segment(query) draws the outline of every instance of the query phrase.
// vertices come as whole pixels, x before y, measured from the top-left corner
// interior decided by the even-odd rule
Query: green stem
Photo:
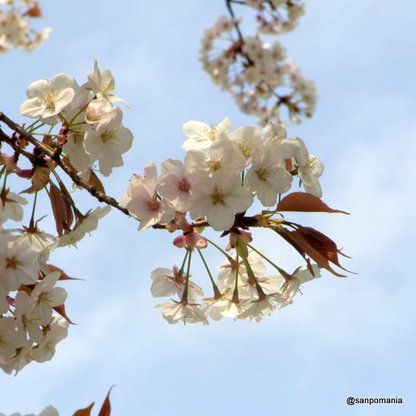
[[[188,301],[188,290],[189,282],[190,270],[192,254],[192,251],[189,251],[189,253],[187,269],[186,279],[185,286],[183,294],[181,301],[183,303],[187,303]]]
[[[73,125],[74,124],[72,124],[74,120],[76,120],[77,117],[84,111],[85,111],[92,100],[91,100],[74,115],[67,126],[68,126],[68,128]],[[79,124],[78,122],[77,124]]]
[[[31,229],[33,229],[35,221],[34,220],[36,206],[37,200],[38,191],[36,191],[34,196],[34,200],[32,210],[31,217],[29,225],[30,230]]]
[[[219,250],[228,260],[233,266],[235,264],[235,260],[227,253],[221,248],[216,244],[210,240],[206,237],[204,235],[205,240],[209,241],[207,242],[209,243]]]
[[[188,250],[187,250],[182,263],[181,267],[179,271],[179,274],[183,274],[184,269],[186,260],[188,258],[189,252]]]
[[[290,278],[291,275],[278,266],[274,263],[268,258],[259,251],[249,244],[247,244],[248,247],[259,255],[265,260],[279,272],[285,279]]]
[[[256,278],[249,262],[248,259],[243,257],[243,261],[247,271],[247,273],[249,277],[249,283],[255,286],[258,294],[259,300],[263,300],[266,296],[263,290],[258,282],[257,278]]]
[[[239,303],[238,290],[238,281],[239,263],[239,256],[237,252],[236,261],[236,272],[235,283],[233,292],[232,301],[234,303]]]
[[[221,297],[221,293],[218,288],[213,278],[209,268],[203,255],[200,249],[197,249],[198,252],[206,269],[210,279],[211,283],[213,287],[214,294],[214,298],[217,299]]]

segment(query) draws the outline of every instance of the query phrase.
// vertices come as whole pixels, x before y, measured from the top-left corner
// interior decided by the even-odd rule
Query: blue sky
[[[293,305],[258,323],[225,321],[205,327],[176,325],[171,327],[162,319],[149,292],[151,270],[159,266],[169,267],[180,262],[181,253],[171,245],[171,237],[155,231],[136,232],[136,223],[114,211],[104,219],[99,230],[75,249],[56,251],[51,261],[82,281],[65,283],[69,296],[66,309],[78,325],[71,327],[69,337],[59,345],[54,360],[46,364],[32,364],[15,377],[0,374],[0,412],[37,412],[52,403],[65,416],[94,400],[100,404],[111,384],[114,415],[252,415],[348,415],[407,416],[416,410],[414,391],[415,312],[414,305],[415,282],[413,268],[415,226],[413,217],[416,143],[414,106],[416,62],[414,28],[416,5],[412,0],[403,0],[399,4],[386,0],[306,0],[307,13],[296,30],[280,39],[305,76],[317,82],[320,98],[314,119],[289,129],[289,135],[303,137],[311,152],[320,156],[326,167],[322,181],[325,201],[331,206],[352,212],[352,216],[320,215],[291,216],[330,235],[353,258],[344,264],[359,274],[341,280],[325,273],[322,278],[305,286]],[[82,82],[96,59],[116,76],[119,94],[133,107],[125,112],[125,124],[135,133],[135,145],[125,159],[125,164],[105,183],[108,192],[118,198],[125,190],[131,173],[140,172],[146,162],[182,157],[182,123],[192,119],[215,123],[230,115],[234,126],[255,125],[255,120],[239,113],[231,99],[215,87],[200,67],[197,56],[202,31],[226,11],[222,0],[137,2],[127,1],[55,2],[44,0],[45,25],[55,28],[51,38],[44,46],[30,54],[16,52],[0,57],[0,109],[16,119],[29,82],[65,71]],[[255,240],[264,251],[292,268],[301,263],[296,254],[268,233],[258,233]],[[346,397],[403,397],[403,405],[345,405]],[[96,203],[80,192],[84,206],[95,207]],[[193,275],[204,272],[196,267]]]

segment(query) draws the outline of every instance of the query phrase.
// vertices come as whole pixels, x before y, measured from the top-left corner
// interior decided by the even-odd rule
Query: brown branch
[[[71,179],[74,183],[84,189],[100,202],[103,202],[117,209],[126,215],[131,216],[128,210],[120,205],[113,197],[107,195],[88,183],[78,176],[76,172],[64,163],[60,156],[60,148],[55,151],[51,150],[50,148],[37,140],[23,128],[10,119],[2,112],[0,112],[0,121],[4,122],[9,128],[23,137],[37,148],[40,149],[56,163]],[[0,128],[0,137],[14,149],[26,157],[33,162],[35,158],[34,155],[20,149],[18,149],[12,138],[8,137]]]

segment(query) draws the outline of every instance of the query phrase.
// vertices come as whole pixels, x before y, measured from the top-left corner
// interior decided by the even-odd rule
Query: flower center
[[[48,94],[44,102],[47,109],[47,110],[51,111],[55,111],[55,107],[56,101],[55,96],[50,92],[48,92]]]
[[[117,141],[117,137],[113,131],[105,131],[105,132],[101,134],[101,140],[105,143],[114,143]]]
[[[213,205],[222,204],[224,204],[225,196],[226,196],[222,191],[221,189],[215,188],[212,194],[211,193],[211,197]]]
[[[204,129],[205,135],[206,133],[207,138],[213,142],[217,139],[218,133],[219,135],[220,129],[216,126],[213,126],[209,127],[205,127]]]
[[[38,303],[40,303],[50,305],[52,300],[50,294],[47,292],[42,292],[39,297],[38,299]]]
[[[19,262],[15,256],[6,259],[6,268],[9,268],[15,270],[17,267]]]
[[[273,169],[272,169],[269,167],[264,167],[256,171],[256,173],[258,177],[261,181],[265,181],[273,175]]]
[[[147,207],[148,207],[150,211],[158,211],[158,210],[160,206],[159,200],[158,202],[156,195],[149,200],[147,202]]]
[[[217,171],[222,168],[223,165],[221,160],[213,158],[208,162],[210,170],[213,171]]]
[[[244,142],[243,142],[238,145],[240,151],[247,160],[251,155],[252,153],[252,150],[248,143]]]
[[[182,177],[178,185],[179,190],[186,193],[190,193],[189,192],[191,188],[191,185],[189,179],[185,177]]]

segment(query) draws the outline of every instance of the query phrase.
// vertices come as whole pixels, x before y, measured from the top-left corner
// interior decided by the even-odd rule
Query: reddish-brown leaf
[[[296,229],[292,231],[282,228],[275,230],[298,251],[307,262],[309,270],[311,269],[310,262],[306,256],[308,256],[317,263],[320,268],[325,268],[333,274],[339,277],[345,277],[345,275],[339,274],[331,267],[330,262],[344,270],[349,271],[341,266],[338,259],[338,254],[342,254],[337,247],[335,242],[320,232],[310,227],[305,227],[297,225]]]
[[[324,203],[321,199],[314,196],[308,193],[300,192],[295,192],[286,196],[279,202],[277,207],[277,211],[286,211],[309,212],[319,212],[336,213],[340,213],[349,214],[348,212],[340,210],[333,209]]]
[[[110,394],[113,387],[113,385],[108,392],[106,397],[100,410],[98,416],[109,416],[111,415],[111,411]]]
[[[73,224],[74,218],[72,207],[74,203],[72,198],[70,194],[64,184],[60,179],[58,179],[58,183],[64,199],[67,206],[66,216],[65,220],[65,224],[69,227]]]
[[[66,313],[65,306],[64,304],[60,305],[52,308],[65,319],[71,324],[75,325],[69,318]]]
[[[103,193],[105,193],[105,191],[104,187],[102,183],[97,176],[93,170],[90,170],[90,176],[88,182],[89,185],[94,187],[99,191]]]
[[[93,402],[86,408],[77,410],[73,415],[74,416],[89,416],[91,415],[91,411],[95,403]]]
[[[64,272],[63,270],[56,266],[49,264],[48,263],[48,267],[51,273],[52,272],[58,271],[61,273],[59,279],[57,280],[81,280],[83,279],[75,278],[71,277]]]
[[[32,184],[30,187],[23,191],[20,192],[22,193],[33,193],[42,189],[47,185],[49,181],[49,177],[51,170],[49,167],[43,166],[38,166],[34,168],[33,173],[31,178]]]
[[[68,212],[71,208],[66,201],[60,190],[52,183],[50,185],[49,195],[51,203],[52,210],[55,220],[56,228],[58,235],[62,235],[64,230],[68,230],[69,228],[66,222],[69,216]]]

